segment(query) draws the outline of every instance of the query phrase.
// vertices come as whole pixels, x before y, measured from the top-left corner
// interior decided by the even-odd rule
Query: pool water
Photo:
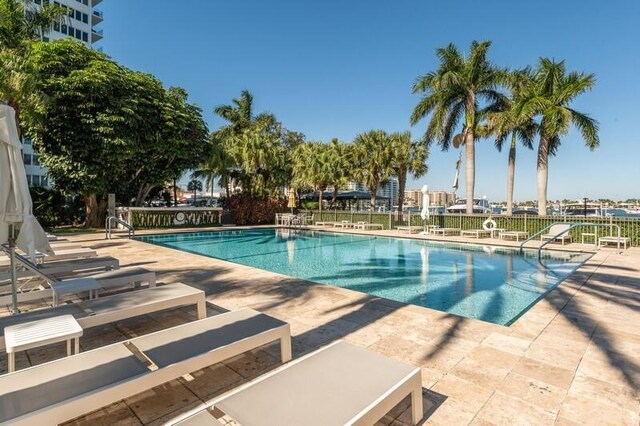
[[[237,263],[307,280],[349,289],[397,301],[435,309],[460,316],[506,325],[511,323],[589,258],[590,254],[570,252],[549,252],[544,254],[542,264],[538,263],[537,251],[527,250],[521,255],[518,250],[479,245],[444,243],[420,240],[279,229],[253,229],[228,231],[156,235],[136,237],[141,241]]]

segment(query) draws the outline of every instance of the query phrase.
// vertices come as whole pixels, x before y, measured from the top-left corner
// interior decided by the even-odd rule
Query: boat
[[[603,217],[603,213],[601,204],[587,202],[589,203],[580,203],[566,204],[564,211],[564,215],[571,216],[599,217]]]
[[[474,199],[473,208],[473,213],[478,214],[491,214],[492,212],[491,206],[487,199],[483,198],[484,199]],[[454,204],[446,209],[446,213],[461,214],[466,213],[466,199],[458,199]]]

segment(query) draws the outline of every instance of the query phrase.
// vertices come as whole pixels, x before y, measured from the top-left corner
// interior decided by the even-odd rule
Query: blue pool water
[[[583,253],[558,252],[544,254],[543,267],[538,261],[536,251],[527,251],[521,256],[517,250],[476,245],[430,242],[419,240],[340,234],[326,232],[255,229],[229,231],[140,236],[138,240],[237,263],[274,272],[349,289],[397,301],[431,308],[457,315],[504,325],[508,325],[591,256]]]

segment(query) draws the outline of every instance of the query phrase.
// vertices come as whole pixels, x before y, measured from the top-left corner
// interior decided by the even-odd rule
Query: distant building
[[[49,33],[41,39],[47,41],[71,37],[93,48],[95,43],[103,38],[102,30],[94,28],[103,21],[103,12],[93,8],[103,0],[34,0],[30,4],[36,7],[51,3],[67,8],[68,16],[59,23],[55,23]],[[38,153],[34,152],[31,139],[23,138],[22,145],[24,162],[29,185],[36,186],[50,187],[51,182],[47,175],[47,170],[40,165]]]
[[[399,183],[397,177],[391,177],[387,182],[379,188],[377,192],[377,196],[384,197],[388,198],[391,202],[391,205],[397,205],[399,197]],[[350,181],[344,186],[345,190],[350,191],[369,191],[369,189],[366,185],[354,181]]]
[[[404,193],[405,204],[409,206],[420,206],[422,205],[422,201],[423,195],[421,190],[417,189],[411,189],[409,190],[405,190]]]
[[[446,191],[428,191],[430,205],[437,206],[446,207],[451,205],[455,203],[456,199],[455,193]]]

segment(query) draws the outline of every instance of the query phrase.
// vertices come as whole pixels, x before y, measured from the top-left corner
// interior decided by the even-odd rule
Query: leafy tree
[[[524,116],[533,117],[540,116],[539,141],[537,159],[537,186],[538,212],[542,215],[546,214],[547,208],[548,165],[549,156],[555,155],[561,143],[561,137],[567,134],[572,124],[579,130],[587,147],[592,150],[599,146],[598,127],[598,122],[586,114],[572,109],[570,105],[576,97],[592,89],[595,82],[595,75],[573,72],[567,73],[564,61],[557,62],[542,57],[535,72],[533,83],[526,92],[518,106]]]
[[[459,142],[465,146],[466,164],[465,170],[467,205],[467,213],[473,213],[473,205],[475,181],[475,141],[478,137],[475,133],[481,118],[478,114],[480,100],[491,103],[503,98],[496,89],[505,82],[506,73],[496,68],[487,58],[487,53],[491,43],[472,41],[468,58],[463,56],[454,44],[435,50],[440,63],[438,69],[419,77],[413,87],[413,93],[423,93],[423,96],[414,109],[411,116],[411,124],[414,125],[431,113],[425,136],[429,144],[435,140],[446,151],[452,143],[456,146]],[[454,135],[462,118],[463,124],[462,137],[453,142]]]
[[[19,135],[22,131],[21,120],[23,112],[34,117],[42,111],[44,101],[42,95],[36,88],[38,80],[38,69],[32,61],[32,52],[34,44],[48,33],[53,23],[66,15],[66,10],[58,5],[48,4],[36,7],[31,0],[0,0],[0,98],[9,104],[16,112]]]
[[[353,162],[354,178],[368,187],[371,193],[371,209],[375,208],[376,203],[377,193],[380,188],[393,174],[393,150],[391,140],[388,134],[382,130],[370,130],[370,131],[357,135],[353,143]]]
[[[60,40],[48,43],[39,43],[34,50],[34,62],[40,70],[42,78],[39,88],[48,98],[42,121],[29,115],[28,128],[41,155],[41,161],[48,169],[57,187],[67,192],[83,195],[87,206],[86,226],[101,226],[106,210],[106,194],[112,192],[127,200],[137,193],[137,202],[141,203],[152,187],[162,185],[196,162],[205,145],[206,128],[197,107],[186,103],[186,92],[176,89],[165,90],[158,80],[149,75],[132,71],[115,63],[103,54],[71,40]]]
[[[328,147],[329,167],[330,184],[333,188],[333,195],[331,204],[334,205],[337,199],[337,195],[339,188],[346,184],[353,176],[351,163],[353,154],[352,151],[352,146],[344,143],[333,137]]]
[[[418,178],[427,173],[428,145],[423,141],[411,141],[411,136],[410,132],[404,132],[400,133],[394,133],[390,136],[392,145],[393,163],[393,172],[398,178],[399,193],[398,208],[401,213],[403,209],[404,198],[407,176],[410,173],[414,178]]]
[[[196,202],[197,192],[198,191],[202,191],[203,187],[202,181],[201,181],[197,179],[193,179],[188,182],[188,187],[186,188],[190,191],[193,191],[193,200],[194,206]]]
[[[537,124],[533,118],[523,113],[522,109],[517,107],[522,100],[523,92],[531,86],[533,77],[529,69],[524,69],[512,73],[508,78],[508,87],[511,94],[510,98],[505,98],[503,101],[489,117],[489,126],[496,137],[495,142],[496,148],[501,151],[506,141],[510,138],[507,178],[507,197],[506,214],[511,216],[513,209],[513,198],[515,173],[516,150],[518,139],[525,148],[533,149],[533,139],[537,130]]]

